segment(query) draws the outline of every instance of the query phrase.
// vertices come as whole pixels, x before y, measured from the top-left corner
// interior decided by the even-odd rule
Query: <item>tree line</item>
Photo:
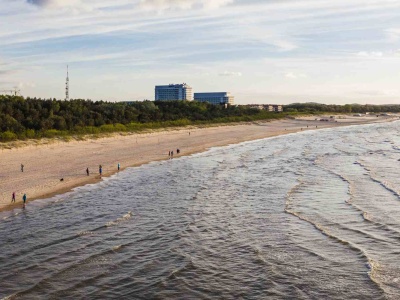
[[[167,101],[117,102],[95,101],[79,99],[67,101],[52,99],[25,98],[20,96],[0,95],[0,141],[7,141],[19,139],[66,136],[81,134],[97,134],[105,132],[136,131],[140,130],[175,126],[197,125],[201,124],[251,121],[281,117],[276,114],[244,106],[231,106],[227,107],[198,102],[176,101]]]
[[[400,112],[400,105],[328,105],[316,103],[296,103],[284,106],[284,113],[279,114],[245,106],[223,106],[193,101],[161,101],[113,102],[78,99],[68,101],[52,99],[25,98],[20,96],[0,95],[0,141],[10,141],[20,139],[49,137],[68,137],[72,135],[81,135],[128,131],[135,132],[145,129],[151,129],[180,126],[264,120],[283,118],[290,115],[326,113],[365,113]]]
[[[400,105],[363,105],[357,104],[335,105],[329,105],[317,103],[296,103],[284,106],[284,112],[293,112],[310,113],[310,114],[323,112],[328,113],[368,113],[366,112],[375,113],[386,113],[390,112],[395,113],[400,112]]]

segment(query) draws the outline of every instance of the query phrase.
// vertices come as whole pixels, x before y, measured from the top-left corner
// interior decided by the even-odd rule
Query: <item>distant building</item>
[[[158,101],[183,100],[192,101],[193,99],[193,92],[192,87],[191,87],[185,83],[181,84],[173,84],[156,86],[155,89],[155,100]]]
[[[268,104],[269,105],[264,105],[265,109],[269,111],[270,112],[281,112],[283,111],[283,107],[282,105]]]
[[[196,101],[203,102],[207,102],[213,104],[226,104],[233,105],[234,103],[234,96],[233,96],[228,92],[212,92],[208,93],[195,93],[194,96],[194,100]]]
[[[283,107],[282,105],[270,104],[261,104],[263,105],[255,104],[250,104],[252,105],[247,105],[248,107],[256,109],[265,110],[269,111],[270,112],[281,112],[283,111]]]
[[[251,104],[252,105],[247,105],[249,108],[263,110],[265,109],[263,105]]]

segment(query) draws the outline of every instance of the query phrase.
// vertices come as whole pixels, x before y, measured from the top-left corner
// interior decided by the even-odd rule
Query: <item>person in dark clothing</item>
[[[13,192],[12,195],[12,201],[10,201],[15,203],[15,195],[16,197],[15,192]]]
[[[88,167],[86,170],[87,176],[89,176],[90,175]]]

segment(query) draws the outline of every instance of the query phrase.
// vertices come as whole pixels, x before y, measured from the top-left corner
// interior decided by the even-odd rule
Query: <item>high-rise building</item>
[[[196,101],[203,102],[207,102],[213,104],[228,104],[233,105],[234,103],[234,96],[233,96],[228,92],[213,92],[209,93],[195,93],[194,96],[194,100]]]
[[[192,87],[191,87],[185,83],[181,84],[173,84],[157,86],[155,88],[155,100],[158,101],[179,100],[183,100],[192,101],[193,99],[193,92]]]

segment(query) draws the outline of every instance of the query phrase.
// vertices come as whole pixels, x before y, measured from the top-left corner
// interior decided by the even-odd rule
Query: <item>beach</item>
[[[63,142],[55,140],[46,144],[29,143],[25,146],[1,150],[0,173],[0,210],[9,210],[22,205],[22,197],[24,193],[29,201],[67,192],[75,187],[100,181],[99,166],[102,165],[102,177],[106,177],[118,172],[117,164],[121,164],[121,170],[130,167],[137,166],[154,161],[170,159],[169,150],[174,152],[173,158],[202,152],[209,148],[232,144],[302,131],[334,127],[356,125],[394,120],[399,117],[378,117],[374,116],[359,117],[353,116],[337,117],[333,119],[328,116],[316,116],[293,119],[213,127],[197,128],[171,129],[149,133],[118,135],[97,139]],[[11,204],[12,192],[16,192],[16,202]],[[85,173],[88,167],[90,176]],[[319,121],[324,117],[328,121]],[[21,164],[25,165],[22,173]],[[180,154],[175,153],[180,148]]]

